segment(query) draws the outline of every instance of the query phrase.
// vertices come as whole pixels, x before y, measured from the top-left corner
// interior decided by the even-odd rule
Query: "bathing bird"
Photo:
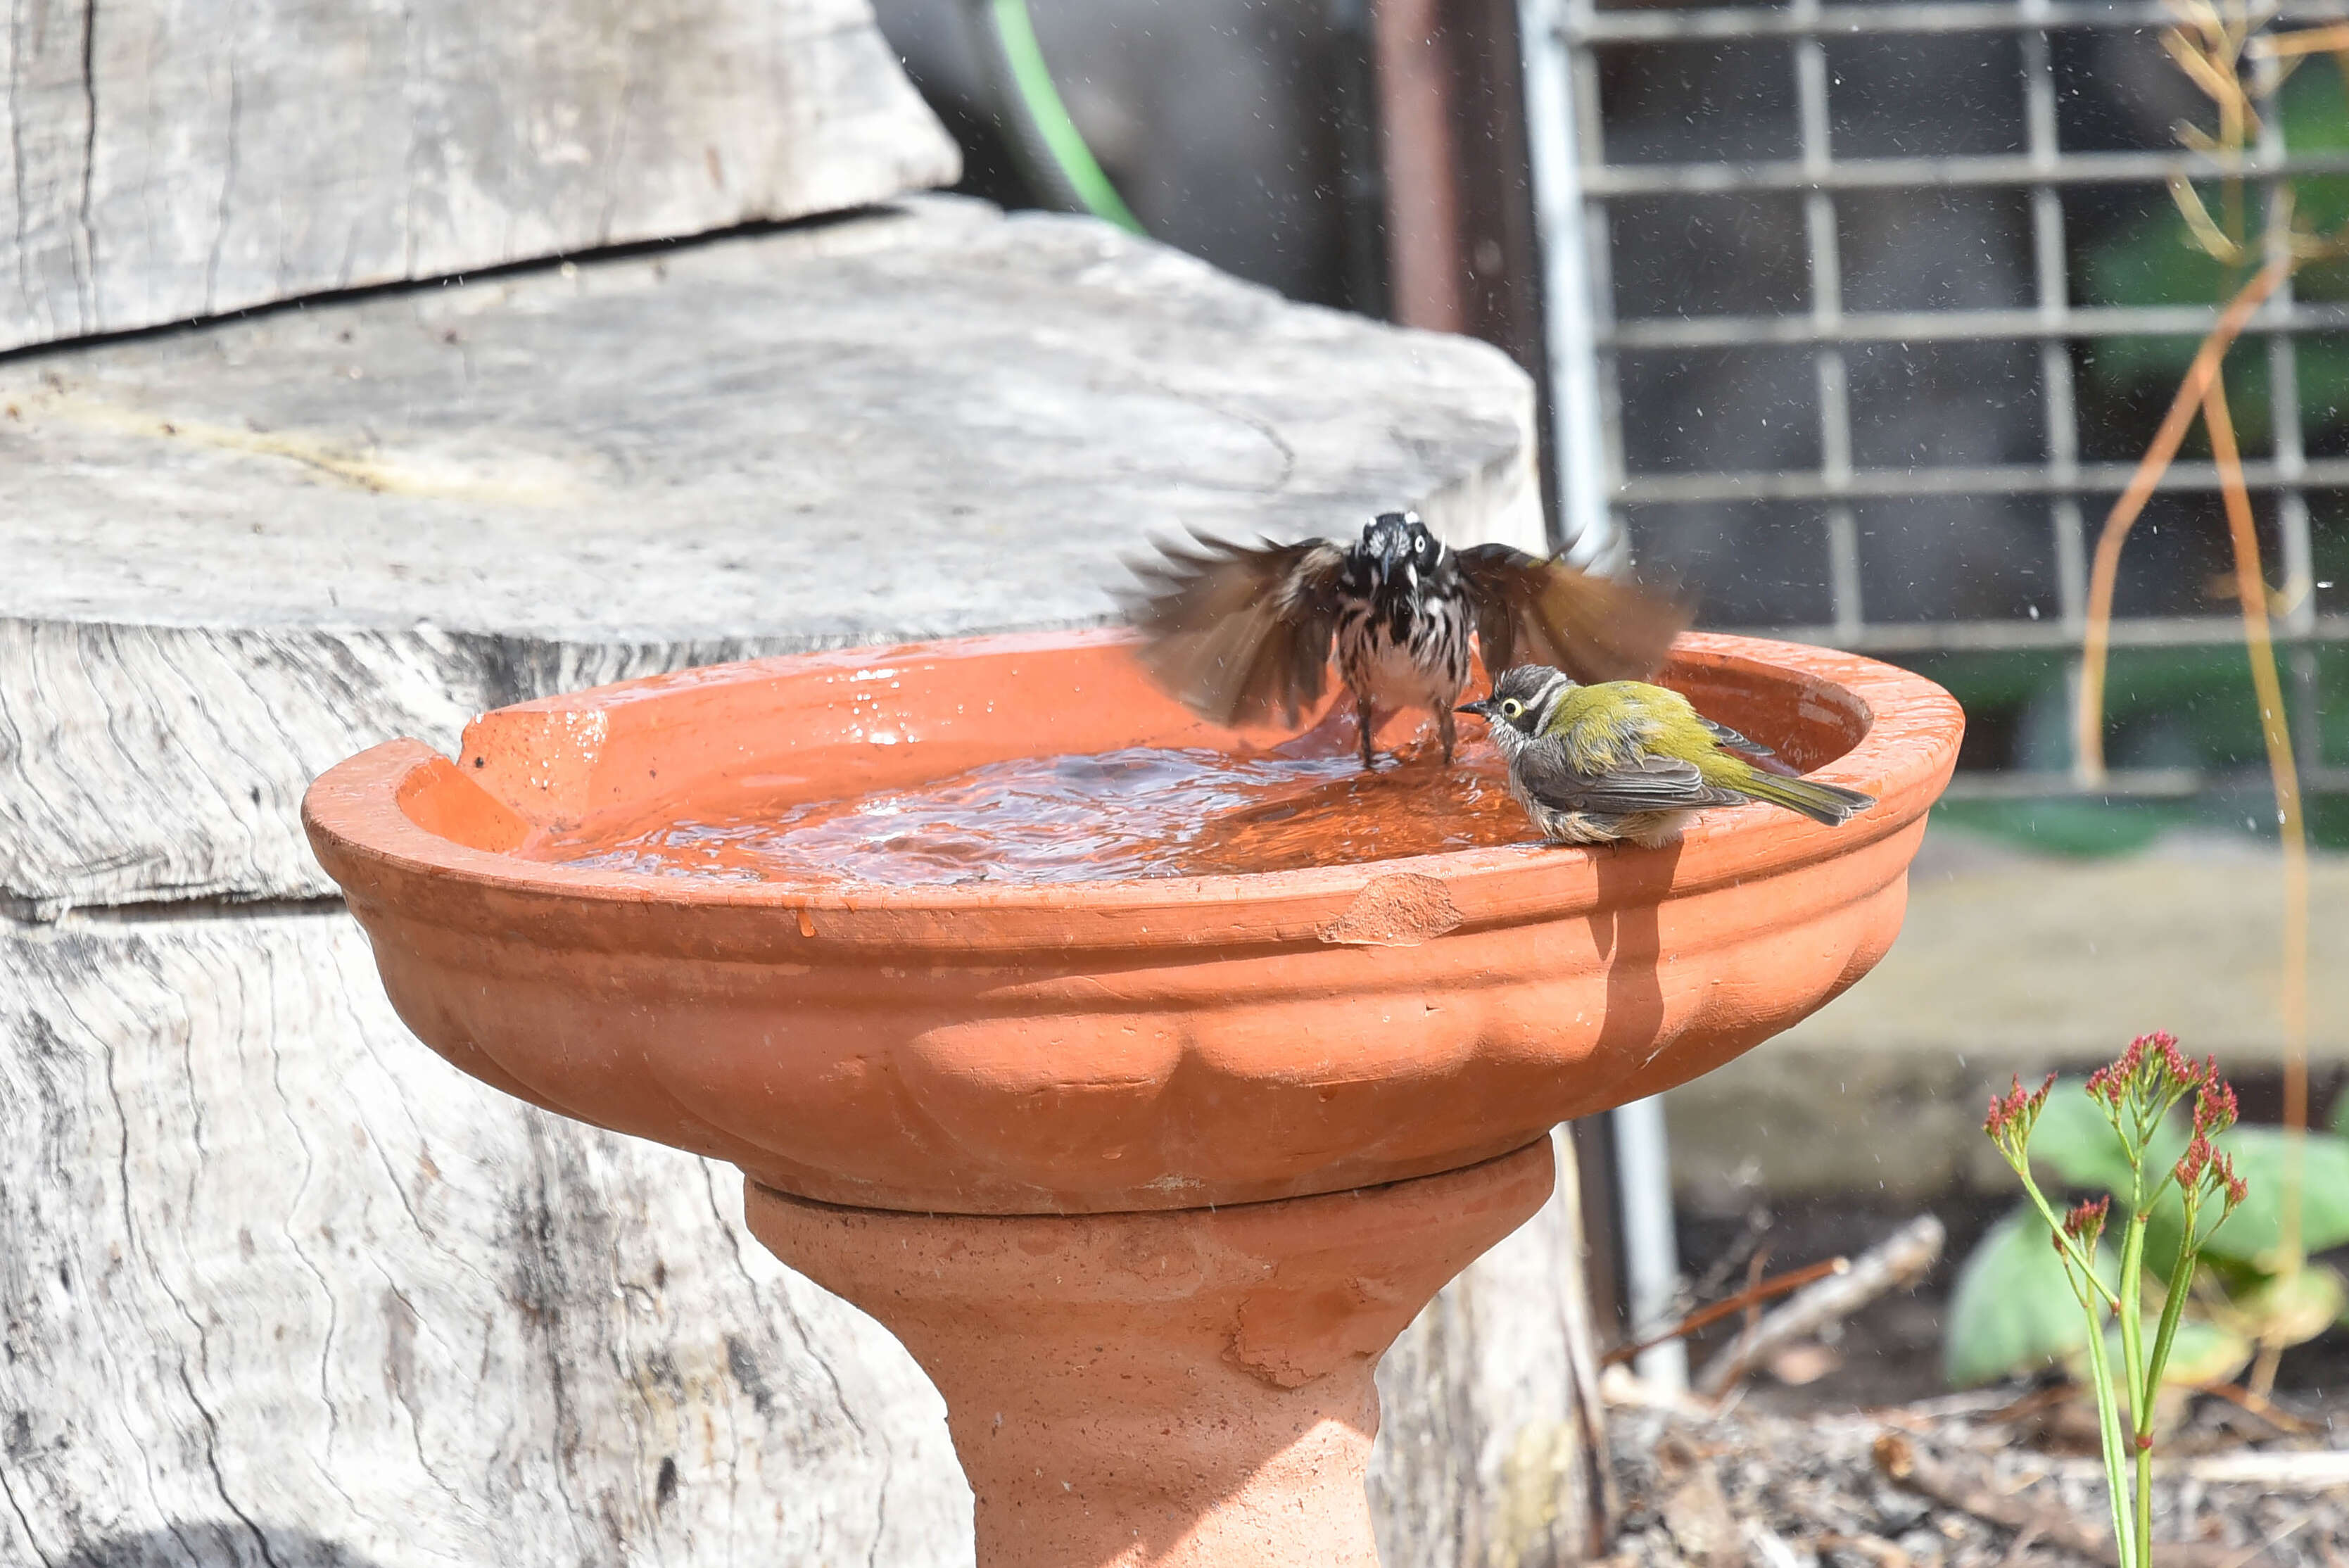
[[[1292,727],[1323,694],[1333,642],[1341,680],[1354,701],[1362,766],[1373,768],[1373,721],[1382,712],[1425,708],[1436,718],[1444,762],[1450,764],[1455,747],[1454,705],[1468,682],[1472,631],[1488,672],[1506,670],[1519,658],[1548,661],[1592,681],[1650,676],[1690,617],[1686,606],[1654,592],[1497,544],[1451,549],[1412,511],[1381,513],[1350,545],[1319,538],[1294,544],[1237,545],[1193,532],[1195,545],[1159,544],[1157,558],[1132,564],[1139,583],[1127,596],[1131,619],[1143,635],[1140,660],[1157,681],[1201,718],[1226,726],[1281,722]]]
[[[1739,752],[1767,759],[1769,749],[1698,713],[1685,697],[1664,688],[1627,680],[1582,685],[1557,669],[1528,664],[1512,668],[1495,680],[1490,696],[1457,711],[1483,718],[1507,763],[1509,791],[1547,839],[1568,844],[1604,844],[1626,840],[1651,848],[1673,840],[1699,809],[1760,800],[1835,826],[1874,804],[1874,797],[1838,785],[1767,772]]]

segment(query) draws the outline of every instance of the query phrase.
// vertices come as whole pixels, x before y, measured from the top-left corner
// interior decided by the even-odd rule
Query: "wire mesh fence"
[[[1577,549],[1588,557],[1621,540],[1703,587],[1711,621],[1920,661],[2008,658],[2049,674],[2049,711],[2060,707],[2084,638],[2092,531],[2126,482],[2186,363],[2232,286],[2215,262],[2195,265],[2166,184],[2239,174],[2269,196],[2288,179],[2302,201],[2349,210],[2349,89],[2331,69],[2297,73],[2239,161],[2183,151],[2173,130],[2199,102],[2161,53],[2162,5],[2052,1],[1599,8],[1582,0],[1526,0],[1526,90],[1546,242],[1561,492]],[[2261,308],[2227,371],[2245,438],[2305,777],[2317,790],[2349,790],[2325,722],[2327,684],[2348,667],[2349,521],[2349,270],[2313,268]],[[2112,636],[2118,649],[2219,652],[2238,642],[2213,463],[2189,448],[2132,540]],[[2023,711],[1971,748],[1959,793],[2035,794],[2069,787],[2064,726]],[[2155,722],[2097,791],[2124,795],[2189,794],[2209,783],[2198,762],[2169,765]],[[2282,25],[2349,20],[2349,3],[2282,5]]]

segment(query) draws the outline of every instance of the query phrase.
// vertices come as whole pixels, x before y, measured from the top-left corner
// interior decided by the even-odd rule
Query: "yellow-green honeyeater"
[[[1872,796],[1836,785],[1767,772],[1736,753],[1767,758],[1769,750],[1698,713],[1684,696],[1663,688],[1629,680],[1583,685],[1551,667],[1521,664],[1499,676],[1489,698],[1457,710],[1482,717],[1507,763],[1510,791],[1547,839],[1572,844],[1633,843],[1652,847],[1675,838],[1691,816],[1704,807],[1765,801],[1832,826],[1876,803]]]

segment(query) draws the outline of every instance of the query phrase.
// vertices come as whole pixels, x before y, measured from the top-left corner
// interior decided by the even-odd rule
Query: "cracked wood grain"
[[[393,8],[328,0],[6,0],[0,6],[10,177],[0,191],[0,350],[203,317],[353,286],[454,275],[526,259],[854,208],[957,178],[957,152],[902,74],[863,0],[570,0],[523,8],[425,0]]]
[[[1579,1200],[1572,1150],[1562,1130],[1555,1136],[1560,1184],[1542,1210],[1440,1293],[1385,1355],[1377,1372],[1383,1414],[1369,1477],[1381,1562],[1393,1568],[1558,1568],[1588,1560],[1603,1503],[1595,1488],[1594,1445],[1603,1453],[1604,1415],[1594,1386],[1578,1386],[1575,1360],[1591,1357]]]
[[[739,1241],[740,1179],[728,1169],[543,1115],[467,1080],[409,1037],[382,998],[364,938],[345,916],[326,914],[105,927],[13,928],[0,940],[0,1324],[1,1562],[100,1561],[108,1541],[177,1540],[202,1568],[605,1563],[968,1562],[968,1509],[935,1394],[885,1332]]]

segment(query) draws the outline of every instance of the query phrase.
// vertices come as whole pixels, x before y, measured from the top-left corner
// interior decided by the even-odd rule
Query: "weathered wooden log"
[[[957,152],[902,76],[864,0],[641,0],[626,5],[553,0],[518,8],[437,0],[387,6],[336,1],[9,0],[0,7],[0,138],[9,150],[13,178],[0,179],[0,349],[178,321],[355,286],[465,273],[552,254],[837,211],[955,181]]]
[[[1353,529],[1374,509],[1413,504],[1454,536],[1540,544],[1529,386],[1495,349],[1297,306],[1102,225],[929,197],[903,211],[759,238],[314,308],[0,365],[0,896],[34,919],[82,904],[328,896],[295,821],[305,780],[357,748],[404,732],[451,748],[467,715],[523,696],[754,652],[1099,621],[1144,534],[1195,525],[1232,535]]]
[[[334,912],[24,927],[6,938],[1,990],[0,1292],[8,1324],[0,1396],[0,1563],[57,1563],[78,1552],[110,1564],[115,1542],[155,1542],[121,1561],[284,1568],[347,1559],[383,1565],[673,1562],[954,1563],[968,1515],[936,1397],[885,1332],[782,1268],[740,1229],[741,1179],[729,1168],[553,1118],[486,1090],[417,1044],[391,1013],[356,924]]]
[[[1494,351],[1300,308],[1098,226],[926,198],[890,214],[13,361],[1,374],[0,788],[0,1563],[289,1568],[646,1563],[968,1563],[969,1509],[934,1394],[885,1332],[778,1264],[740,1231],[733,1172],[517,1106],[440,1064],[390,1015],[363,942],[303,849],[294,810],[308,775],[354,749],[404,732],[449,747],[471,711],[530,695],[749,652],[1099,619],[1120,554],[1154,524],[1284,533],[1349,526],[1371,507],[1416,503],[1458,538],[1535,539],[1528,387]],[[1572,1391],[1579,1241],[1564,1199],[1451,1288],[1389,1356],[1376,1491],[1392,1568],[1573,1562],[1588,1511],[1587,1441]]]

